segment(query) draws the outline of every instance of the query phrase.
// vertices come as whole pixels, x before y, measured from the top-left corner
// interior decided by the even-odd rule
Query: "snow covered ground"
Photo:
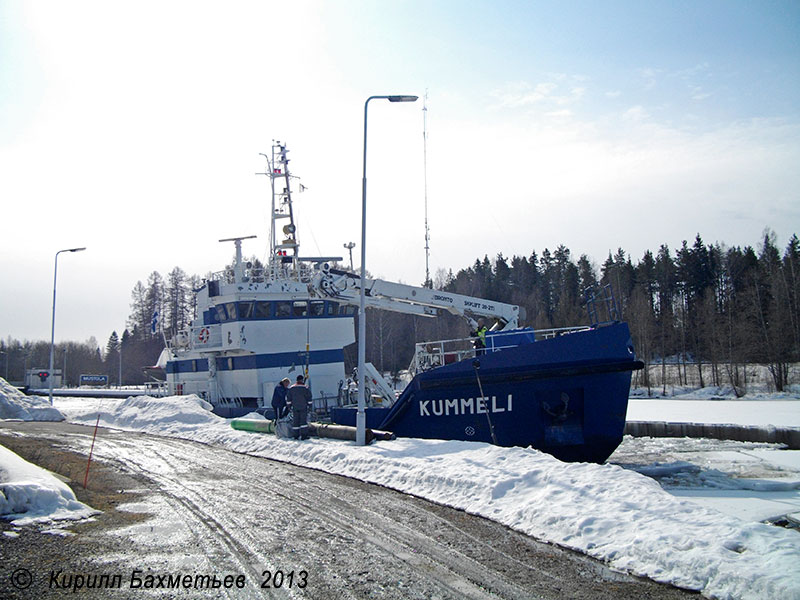
[[[715,401],[688,399],[675,399],[653,400],[630,399],[627,415],[627,421],[657,421],[749,425],[800,428],[800,401],[774,400],[744,401],[740,400],[719,400]]]
[[[779,450],[776,445],[703,439],[627,438],[611,459],[655,478],[673,495],[745,520],[760,521],[778,521],[787,516],[792,523],[800,523],[800,450]],[[627,417],[629,421],[659,421],[728,424],[800,428],[800,395],[796,390],[782,394],[760,392],[737,400],[729,390],[715,388],[689,390],[667,399],[630,399]],[[658,462],[647,461],[646,456],[658,456]]]
[[[567,464],[532,449],[500,448],[478,443],[408,439],[374,443],[365,449],[348,442],[318,439],[302,442],[232,430],[227,421],[209,413],[207,404],[195,397],[150,398],[142,397],[122,400],[58,398],[55,405],[69,421],[93,425],[99,413],[101,425],[199,441],[377,483],[492,519],[537,538],[585,552],[617,568],[721,598],[800,598],[800,532],[762,523],[763,514],[738,512],[697,502],[692,493],[712,491],[730,494],[783,493],[797,497],[800,478],[797,451],[780,451],[766,444],[729,443],[713,440],[626,439],[615,459],[624,465]],[[659,410],[657,420],[677,420],[652,404],[640,410]],[[632,401],[632,420],[641,403],[661,403],[653,399]],[[766,412],[761,402],[749,403],[754,416]],[[666,454],[676,459],[661,463],[647,458]],[[791,419],[800,402],[780,402],[787,405]],[[692,413],[692,421],[698,422],[699,409]]]
[[[81,519],[89,517],[97,512],[77,500],[72,490],[65,484],[49,472],[28,462],[4,447],[0,445],[0,514],[17,526],[66,519]],[[5,532],[6,535],[15,536],[16,532]]]
[[[673,496],[688,499],[707,508],[712,508],[734,517],[752,521],[783,522],[796,527],[800,526],[800,450],[778,450],[774,444],[707,439],[671,438],[635,438],[627,436],[609,461],[656,479]]]
[[[752,391],[742,398],[737,399],[730,388],[708,387],[701,389],[672,390],[676,393],[666,398],[646,398],[646,391],[642,389],[632,390],[627,413],[627,421],[658,421],[750,425],[800,428],[800,389],[795,385],[791,391],[780,393],[761,391]]]
[[[93,425],[99,412],[101,425],[197,440],[256,455],[282,460],[384,485],[495,520],[540,539],[585,552],[620,569],[700,591],[711,597],[752,598],[800,598],[800,536],[798,532],[734,517],[677,497],[665,491],[654,479],[617,465],[565,464],[532,449],[494,447],[487,444],[410,439],[380,442],[363,449],[350,443],[319,439],[301,442],[232,430],[226,421],[207,412],[205,403],[194,397],[160,399],[132,398],[125,401],[60,399],[57,404],[69,421]]]
[[[83,519],[95,514],[94,510],[78,501],[70,488],[51,473],[28,462],[4,447],[0,445],[0,516],[9,520],[16,526],[66,519]],[[61,412],[51,406],[47,399],[36,396],[26,396],[0,377],[0,419],[52,421],[63,421],[64,417]],[[18,535],[13,532],[4,532],[8,537]]]

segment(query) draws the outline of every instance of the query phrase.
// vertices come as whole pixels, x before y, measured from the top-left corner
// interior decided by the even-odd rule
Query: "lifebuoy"
[[[200,331],[198,338],[200,342],[205,343],[207,342],[210,336],[210,332],[209,329],[204,327]]]

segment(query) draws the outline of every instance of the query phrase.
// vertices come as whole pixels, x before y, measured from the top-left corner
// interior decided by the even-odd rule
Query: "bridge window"
[[[272,317],[272,313],[271,306],[272,308],[272,303],[264,301],[257,301],[255,307],[254,318],[259,319],[266,319]]]
[[[304,301],[294,301],[292,308],[292,316],[297,317],[304,317],[307,315],[308,307],[308,302]]]
[[[231,320],[236,320],[237,318],[236,302],[232,302],[226,304],[226,307],[228,315],[228,319]]]
[[[330,316],[336,315],[338,311],[338,303],[332,301],[328,301],[330,302],[327,302],[327,310],[326,314]]]
[[[355,315],[357,311],[357,307],[353,305],[339,305],[339,316],[351,316]]]
[[[292,312],[292,302],[275,302],[276,318],[286,318],[291,316]]]
[[[220,322],[224,322],[228,319],[226,314],[224,305],[219,305],[215,307],[216,313],[216,321]]]
[[[310,315],[314,317],[324,316],[324,301],[312,301],[310,304]]]
[[[249,301],[251,302],[243,302],[239,303],[239,317],[244,320],[251,319],[253,316],[254,306],[255,302]]]

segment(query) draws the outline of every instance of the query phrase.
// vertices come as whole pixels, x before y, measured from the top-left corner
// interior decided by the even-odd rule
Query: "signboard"
[[[102,375],[80,374],[80,386],[86,385],[103,386],[108,386],[108,375]]]

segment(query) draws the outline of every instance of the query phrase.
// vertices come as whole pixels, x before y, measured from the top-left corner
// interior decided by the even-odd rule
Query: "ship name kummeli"
[[[508,394],[505,406],[498,406],[496,396],[491,396],[491,406],[489,411],[487,406],[488,396],[473,398],[424,400],[419,402],[420,412],[420,416],[441,416],[475,414],[510,412],[513,410],[513,401],[512,394]]]

